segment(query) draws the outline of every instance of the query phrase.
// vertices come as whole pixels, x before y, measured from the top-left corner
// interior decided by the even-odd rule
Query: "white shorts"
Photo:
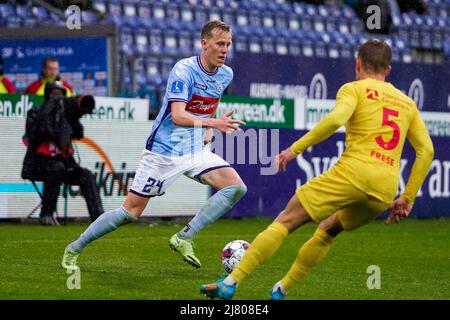
[[[188,177],[202,183],[201,176],[205,173],[212,170],[224,167],[231,167],[227,162],[217,155],[206,149],[193,155],[188,155],[180,157],[170,157],[154,153],[145,149],[142,154],[141,159],[130,189],[129,191],[139,196],[146,197],[161,196],[165,191],[179,176],[183,174]]]

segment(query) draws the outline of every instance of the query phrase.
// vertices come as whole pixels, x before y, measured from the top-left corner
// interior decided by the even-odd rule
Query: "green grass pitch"
[[[65,246],[85,229],[87,225],[71,222],[68,226],[54,228],[4,223],[0,225],[0,299],[165,299],[169,300],[188,299],[205,299],[199,292],[199,284],[215,281],[223,271],[220,259],[221,250],[227,242],[237,239],[250,241],[272,221],[264,218],[241,219],[223,219],[202,231],[196,238],[196,252],[203,264],[202,268],[196,270],[183,262],[181,257],[168,248],[168,238],[182,226],[165,223],[159,225],[139,224],[125,226],[90,245],[79,258],[81,273],[81,290],[69,290],[65,284],[70,275],[60,268],[60,261]],[[355,231],[341,234],[335,241],[329,254],[313,272],[288,293],[287,299],[450,299],[450,220],[411,220],[386,226],[379,220]],[[311,224],[298,230],[287,238],[279,252],[241,284],[234,299],[264,300],[268,298],[268,291],[274,283],[280,279],[288,269],[296,255],[298,248],[312,235],[315,226]],[[381,289],[368,290],[366,283],[369,276],[366,269],[371,265],[378,265],[381,271]]]

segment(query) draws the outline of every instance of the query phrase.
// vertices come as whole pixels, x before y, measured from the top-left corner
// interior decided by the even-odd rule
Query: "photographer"
[[[31,180],[44,182],[40,222],[45,225],[58,225],[57,220],[53,217],[61,184],[79,185],[82,193],[86,201],[91,221],[95,220],[103,211],[101,200],[94,176],[88,169],[80,167],[73,157],[74,152],[71,146],[71,139],[81,139],[83,135],[83,127],[79,120],[83,115],[92,113],[95,106],[94,98],[90,95],[70,97],[65,97],[67,88],[61,83],[57,81],[47,84],[45,88],[44,105],[38,108],[32,108],[27,112],[26,131],[23,142],[27,145],[27,152],[23,163],[22,178]]]

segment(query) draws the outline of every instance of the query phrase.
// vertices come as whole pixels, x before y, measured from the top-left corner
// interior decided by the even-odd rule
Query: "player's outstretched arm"
[[[420,116],[418,110],[408,130],[407,137],[408,140],[411,144],[415,151],[416,157],[407,183],[404,191],[401,196],[401,197],[407,200],[411,203],[413,203],[417,193],[426,178],[429,169],[434,156],[434,148],[432,142],[425,125]]]
[[[395,217],[395,221],[398,222],[403,218],[408,217],[412,209],[416,195],[426,177],[434,155],[434,150],[432,142],[425,125],[420,117],[419,112],[417,112],[410,126],[407,134],[407,138],[415,150],[416,156],[409,178],[404,191],[399,198],[394,201],[389,208],[392,212],[386,220],[386,223],[390,223]]]
[[[346,123],[353,113],[354,109],[345,103],[337,103],[334,109],[325,117],[310,131],[288,148],[284,150],[278,155],[276,157],[277,172],[283,172],[286,170],[286,166],[288,162],[294,159],[301,153],[309,147],[318,143],[324,140],[330,136],[339,128]]]
[[[182,102],[173,102],[171,106],[172,117],[173,123],[179,126],[192,127],[215,128],[225,133],[236,131],[238,129],[238,125],[245,125],[246,123],[242,121],[238,120],[234,120],[229,117],[233,114],[233,111],[228,112],[228,113],[221,117],[216,119],[212,118],[204,118],[196,116],[190,113],[185,111],[186,103]]]

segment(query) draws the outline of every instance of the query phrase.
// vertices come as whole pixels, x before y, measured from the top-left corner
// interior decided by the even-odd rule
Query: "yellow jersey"
[[[400,164],[402,152],[406,138],[411,143],[416,153],[416,159],[412,169],[411,174],[402,197],[413,203],[416,195],[426,176],[433,157],[433,148],[431,140],[414,101],[387,82],[369,78],[344,84],[339,90],[336,97],[336,104],[332,111],[325,117],[309,132],[291,146],[291,150],[296,156],[309,147],[327,138],[341,126],[345,124],[346,132],[346,149],[336,164],[336,168],[341,175],[350,181],[353,185],[367,194],[385,203],[391,203],[398,191]]]

